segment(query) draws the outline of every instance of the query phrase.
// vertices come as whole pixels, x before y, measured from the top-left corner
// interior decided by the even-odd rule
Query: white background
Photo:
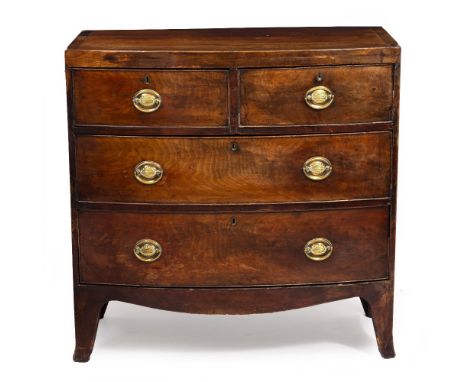
[[[1,253],[0,272],[1,314],[0,380],[7,381],[137,381],[141,380],[184,381],[294,380],[359,381],[435,378],[450,381],[466,380],[467,306],[465,277],[467,273],[467,166],[468,162],[466,16],[462,1],[268,1],[129,1],[32,1],[2,2],[0,6],[0,79]],[[268,26],[331,26],[335,25],[383,25],[403,47],[402,72],[398,229],[397,234],[396,295],[394,333],[397,357],[391,361],[379,358],[371,322],[363,315],[357,298],[290,312],[253,316],[212,316],[177,314],[113,302],[99,328],[94,352],[88,364],[72,363],[74,345],[65,78],[63,51],[82,29],[123,29]]]

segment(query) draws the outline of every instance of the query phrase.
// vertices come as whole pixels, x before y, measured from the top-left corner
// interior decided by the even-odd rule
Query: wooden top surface
[[[359,58],[370,54],[375,56],[370,62],[382,63],[387,62],[394,62],[399,53],[399,47],[395,40],[381,27],[309,27],[307,28],[263,28],[229,29],[132,30],[110,31],[83,31],[70,45],[66,53],[67,65],[71,67],[121,67],[151,67],[155,66],[166,67],[222,67],[231,62],[230,66],[255,66],[260,57],[267,59],[266,65],[296,65],[308,58],[315,58],[311,63],[327,63],[328,53],[333,53],[338,57],[344,58],[341,63],[361,63]]]
[[[206,52],[235,51],[308,50],[323,49],[339,49],[385,47],[394,47],[398,45],[382,27],[331,27],[329,28],[258,28],[236,29],[203,29],[155,30],[85,31],[80,34],[69,47],[69,49],[90,50],[158,51],[184,51],[193,52],[202,51]]]

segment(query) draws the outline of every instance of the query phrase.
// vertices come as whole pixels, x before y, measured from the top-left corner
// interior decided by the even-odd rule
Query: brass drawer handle
[[[311,88],[306,92],[305,99],[306,104],[311,108],[318,110],[324,109],[330,106],[333,102],[334,98],[334,94],[332,90],[325,86],[316,86]]]
[[[152,184],[156,183],[161,180],[163,174],[163,170],[162,166],[158,163],[153,161],[143,161],[136,165],[134,171],[134,175],[136,179],[140,182],[144,184]]]
[[[307,257],[311,260],[316,261],[322,261],[330,257],[332,253],[333,249],[332,243],[328,239],[324,238],[315,238],[306,243],[304,248],[304,252]]]
[[[316,157],[312,157],[307,160],[303,165],[303,171],[306,177],[312,180],[317,181],[322,180],[326,178],[330,175],[332,171],[332,167],[331,163],[327,158],[318,156]]]
[[[134,254],[140,261],[145,262],[152,262],[156,260],[161,256],[162,252],[162,248],[160,244],[156,241],[149,239],[142,239],[137,242],[134,247]]]
[[[142,89],[135,93],[132,100],[135,108],[142,112],[149,113],[158,110],[162,103],[162,99],[159,93],[152,89]]]

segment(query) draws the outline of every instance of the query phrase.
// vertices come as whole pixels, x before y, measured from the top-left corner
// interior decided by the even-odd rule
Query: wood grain
[[[254,203],[324,201],[388,197],[390,176],[390,132],[381,133],[283,137],[231,138],[157,138],[91,137],[77,136],[76,158],[78,193],[78,200],[85,201],[117,202],[192,203]],[[333,168],[331,175],[322,181],[312,181],[304,176],[302,169],[305,160],[315,156],[325,156],[331,161]],[[143,160],[155,161],[164,168],[163,180],[153,185],[145,185],[138,182],[133,175],[133,168]],[[233,153],[231,146],[234,141],[239,149]]]
[[[120,31],[83,31],[68,48],[65,55],[67,67],[166,68],[210,68],[288,66],[301,66],[339,64],[382,63],[393,63],[398,60],[400,49],[395,40],[381,27],[334,27],[330,28],[267,28],[171,30]]]
[[[245,70],[241,72],[240,86],[241,90],[240,124],[246,126],[297,125],[311,125],[349,123],[380,122],[391,120],[393,90],[392,75],[392,65],[382,66],[353,66],[323,67],[292,69],[277,69]],[[305,103],[304,98],[307,90],[318,85],[328,86],[334,93],[334,101],[328,108],[321,110],[312,109]],[[320,74],[323,80],[319,83],[315,78]]]
[[[127,213],[81,212],[79,216],[80,238],[80,283],[191,287],[210,286],[244,286],[330,283],[382,279],[388,276],[387,258],[388,254],[388,210],[385,206],[365,209],[335,210],[294,213],[286,213],[176,214],[145,214]],[[325,237],[333,243],[333,252],[330,258],[321,262],[310,261],[304,254],[304,245],[315,237]],[[145,237],[161,243],[163,252],[159,260],[151,263],[144,263],[137,259],[133,253],[134,244]]]
[[[108,30],[84,31],[75,41],[70,44],[69,49],[88,50],[161,51],[216,51],[224,53],[228,51],[238,51],[289,50],[293,47],[297,49],[325,49],[368,48],[382,46],[397,46],[396,42],[380,27],[335,27],[331,28],[315,27],[307,28],[239,28],[207,29],[179,29],[157,30]]]
[[[137,71],[107,70],[74,70],[73,77],[75,124],[107,125],[158,126],[181,126],[226,127],[228,123],[228,71],[157,71],[153,70]],[[155,90],[161,95],[162,103],[159,109],[150,113],[141,112],[134,107],[132,99],[136,92],[147,88]],[[147,85],[144,81],[145,75],[151,80]]]

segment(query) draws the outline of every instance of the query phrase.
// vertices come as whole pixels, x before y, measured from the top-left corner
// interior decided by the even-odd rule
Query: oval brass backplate
[[[134,253],[137,258],[141,261],[146,262],[152,262],[156,260],[161,256],[162,252],[162,248],[160,244],[156,241],[149,239],[141,239],[135,244],[134,249]]]
[[[152,161],[143,161],[135,166],[134,171],[134,175],[136,179],[140,182],[144,184],[154,184],[160,181],[162,177],[164,172],[162,167],[159,163]]]
[[[304,252],[307,257],[311,260],[316,261],[322,261],[330,257],[332,253],[333,249],[332,243],[328,239],[324,238],[315,238],[306,243],[304,248]]]
[[[148,113],[158,110],[162,103],[162,99],[159,93],[152,89],[142,89],[135,93],[132,100],[134,105],[136,109],[143,112]]]
[[[306,104],[310,107],[314,109],[319,110],[324,109],[330,106],[333,102],[334,98],[334,94],[331,89],[325,86],[316,86],[311,88],[306,92],[305,99]]]
[[[315,181],[319,181],[325,179],[331,174],[332,170],[332,166],[330,161],[324,157],[318,156],[316,157],[312,157],[305,161],[303,165],[303,171],[306,177],[310,179]]]

